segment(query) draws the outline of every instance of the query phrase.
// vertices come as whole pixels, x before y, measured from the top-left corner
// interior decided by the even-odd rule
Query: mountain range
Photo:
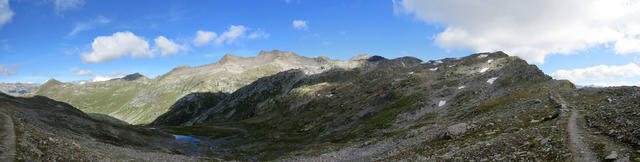
[[[389,59],[378,56],[360,55],[344,61],[330,59],[325,57],[309,58],[289,52],[275,50],[268,52],[264,51],[254,57],[239,57],[228,54],[216,63],[194,67],[178,67],[161,76],[151,79],[139,74],[133,74],[119,79],[81,84],[63,83],[52,79],[39,87],[34,98],[0,96],[0,105],[5,121],[14,121],[2,128],[3,145],[9,147],[1,152],[0,159],[8,157],[14,149],[16,160],[119,160],[131,158],[143,161],[257,160],[298,161],[534,161],[592,161],[605,160],[640,161],[640,87],[580,88],[565,80],[555,80],[520,58],[500,52],[474,54],[464,57],[425,61],[412,57]]]

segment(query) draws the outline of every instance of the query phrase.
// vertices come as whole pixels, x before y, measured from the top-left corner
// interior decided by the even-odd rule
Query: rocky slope
[[[28,98],[13,97],[0,93],[0,137],[2,144],[0,150],[0,160],[5,161],[115,161],[166,161],[205,160],[175,154],[187,154],[191,152],[186,144],[175,141],[171,135],[158,131],[139,127],[115,125],[93,119],[81,111],[65,103],[59,102],[40,96]]]
[[[170,106],[186,95],[195,92],[230,93],[262,77],[271,75],[290,69],[300,69],[309,74],[322,72],[334,68],[343,68],[348,69],[360,66],[362,61],[357,59],[344,61],[332,60],[325,57],[311,58],[305,57],[289,52],[275,50],[270,52],[262,51],[258,56],[245,58],[227,54],[219,61],[211,64],[194,67],[178,67],[167,73],[154,79],[150,79],[136,73],[122,78],[107,81],[82,84],[67,84],[52,80],[44,84],[36,94],[48,97],[69,103],[85,112],[92,113],[105,114],[132,124],[144,124],[149,123],[169,110]],[[367,59],[367,56],[360,56]]]
[[[91,84],[81,89],[74,85],[50,81],[40,88],[42,92],[62,91],[78,93],[68,99],[77,104],[81,94],[93,98],[95,103],[118,107],[116,97],[133,98],[136,103],[163,104],[167,107],[161,111],[151,108],[128,107],[131,114],[166,111],[145,128],[133,126],[118,126],[133,129],[154,129],[154,135],[171,134],[189,135],[198,139],[190,143],[191,153],[172,146],[162,150],[175,150],[187,155],[227,160],[338,161],[591,161],[603,160],[640,161],[640,146],[638,134],[640,90],[636,87],[596,88],[577,88],[569,81],[552,79],[537,68],[520,59],[501,52],[474,54],[466,57],[424,61],[411,57],[388,59],[378,56],[358,56],[348,61],[330,61],[326,58],[307,58],[286,52],[276,51],[249,58],[226,56],[219,62],[199,67],[180,67],[156,79],[116,80]],[[155,99],[138,98],[137,95],[155,95],[173,92],[178,84],[188,94],[180,95],[170,104]],[[217,85],[235,85],[232,89],[221,88]],[[129,89],[133,95],[121,95]],[[164,149],[172,144],[160,144]],[[145,86],[154,88],[137,89]],[[133,85],[137,88],[126,88]]]
[[[173,115],[169,112],[152,123],[156,126],[213,140],[234,141],[211,153],[225,158],[232,158],[240,153],[259,160],[333,161],[372,160],[418,160],[422,161],[443,160],[480,161],[487,160],[575,161],[585,152],[578,150],[578,155],[572,155],[571,139],[583,138],[570,136],[570,127],[586,132],[592,131],[581,125],[583,118],[573,118],[580,122],[569,122],[571,111],[577,107],[573,98],[565,100],[572,93],[580,93],[571,82],[554,80],[535,67],[516,57],[510,57],[501,52],[476,54],[462,58],[451,58],[424,62],[416,58],[406,57],[390,60],[379,57],[370,57],[362,67],[351,69],[337,69],[315,74],[307,74],[300,70],[290,70],[260,79],[226,96],[220,96],[184,99],[171,110],[189,114]],[[627,151],[620,153],[619,158],[634,158],[633,147],[624,145]],[[203,130],[227,133],[206,134]],[[608,154],[594,157],[604,159]],[[592,147],[591,141],[586,141],[588,147]],[[616,145],[614,141],[607,144]]]

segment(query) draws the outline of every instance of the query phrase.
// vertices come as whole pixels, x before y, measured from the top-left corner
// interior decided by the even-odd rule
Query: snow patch
[[[476,58],[484,58],[488,56],[487,54],[482,54],[484,55],[480,55]]]
[[[485,68],[481,69],[480,73],[482,73],[486,72],[489,68]]]
[[[415,73],[414,72],[410,72],[407,74],[411,75]]]
[[[437,64],[439,64],[444,63],[440,60],[436,60],[435,63]]]
[[[440,102],[439,100],[438,107],[440,107],[446,104],[446,101],[445,100],[441,100]]]
[[[463,89],[467,87],[463,85],[464,86],[459,86],[458,89]]]
[[[438,69],[438,67],[434,67],[436,68],[431,68],[428,70],[433,71],[439,70]]]
[[[489,79],[488,78],[487,83],[491,84],[495,83],[493,82],[499,77],[494,77]]]
[[[493,59],[490,59],[486,62],[489,63],[493,62]]]

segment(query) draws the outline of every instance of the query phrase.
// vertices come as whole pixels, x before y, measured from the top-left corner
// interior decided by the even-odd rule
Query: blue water
[[[193,142],[200,141],[200,139],[189,136],[179,135],[172,135],[174,136],[176,141],[186,141]]]
[[[200,142],[200,139],[194,137],[181,135],[172,135],[174,136],[176,141],[185,141],[189,142],[190,145],[193,152],[198,153],[198,154],[201,153],[201,147],[200,149],[196,143],[196,142]]]

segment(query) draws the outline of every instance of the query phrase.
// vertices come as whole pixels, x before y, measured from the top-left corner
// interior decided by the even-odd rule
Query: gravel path
[[[6,162],[10,162],[14,161],[16,155],[15,144],[15,138],[14,125],[12,120],[10,116],[9,116],[4,113],[0,112],[0,121],[2,121],[0,130],[1,130],[0,134],[0,138],[2,138],[0,141],[0,151],[1,149],[0,156],[0,161]]]
[[[584,130],[578,123],[577,119],[582,119],[582,115],[579,114],[578,110],[572,109],[568,124],[569,137],[570,141],[570,148],[574,161],[585,161],[583,162],[592,161],[597,161],[594,155],[595,155],[587,143],[583,141]]]

